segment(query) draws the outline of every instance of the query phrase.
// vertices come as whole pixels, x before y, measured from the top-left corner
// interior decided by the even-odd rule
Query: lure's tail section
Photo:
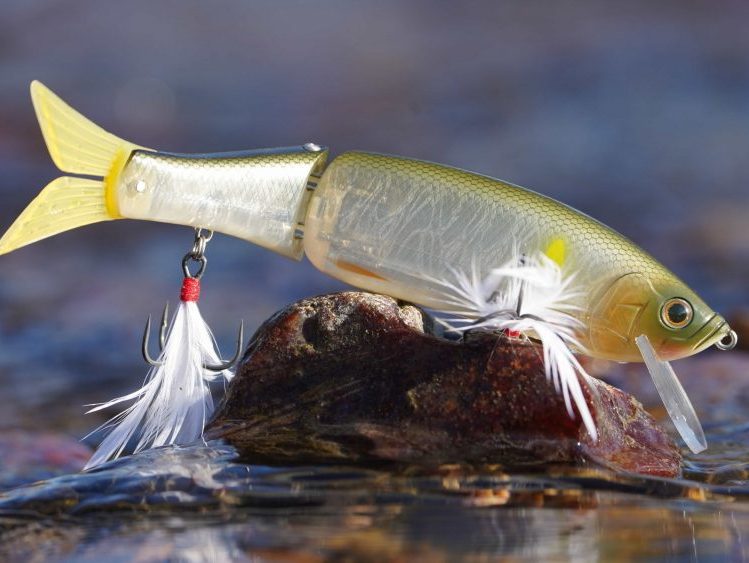
[[[143,148],[123,140],[109,133],[89,120],[72,108],[39,81],[33,81],[30,88],[33,105],[46,143],[50,154],[57,167],[64,172],[104,177],[112,173],[113,165],[120,161],[125,161],[132,151]]]
[[[24,246],[62,232],[93,223],[112,219],[106,209],[104,182],[96,180],[63,176],[52,181],[42,191],[25,209],[0,240],[0,254],[4,254]]]
[[[108,133],[73,109],[40,82],[34,81],[31,85],[31,95],[36,114],[51,157],[59,169],[67,173],[98,176],[99,180],[63,176],[51,182],[23,212],[0,240],[0,255],[56,234],[85,225],[119,218],[113,187],[132,151],[143,148]]]

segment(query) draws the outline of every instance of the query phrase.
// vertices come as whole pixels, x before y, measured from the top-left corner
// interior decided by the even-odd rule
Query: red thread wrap
[[[183,302],[198,302],[200,295],[200,279],[189,277],[185,277],[183,280],[180,297]]]

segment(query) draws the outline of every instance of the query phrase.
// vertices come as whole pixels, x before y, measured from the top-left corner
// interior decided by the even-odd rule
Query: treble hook
[[[241,355],[244,338],[244,324],[241,320],[239,329],[235,354],[228,360],[218,365],[206,364],[203,366],[207,371],[219,372],[233,368],[238,362]],[[150,337],[152,318],[150,314],[145,327],[142,342],[142,353],[143,357],[148,364],[155,367],[164,363],[153,359],[148,350]],[[168,324],[168,312],[169,306],[167,302],[162,315],[159,333],[159,348],[160,352],[164,349]]]

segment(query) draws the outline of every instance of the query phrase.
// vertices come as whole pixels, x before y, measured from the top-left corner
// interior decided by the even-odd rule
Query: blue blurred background
[[[740,1],[512,2],[341,1],[209,2],[192,0],[109,2],[89,0],[4,0],[0,9],[0,230],[4,231],[34,195],[57,174],[37,127],[28,92],[29,81],[38,78],[99,125],[135,143],[174,152],[210,152],[316,142],[330,146],[333,154],[353,149],[388,152],[450,164],[527,186],[572,205],[626,234],[671,267],[722,313],[742,307],[749,273],[749,190],[749,3]],[[50,239],[0,258],[0,428],[61,429],[79,435],[99,422],[83,415],[83,404],[107,399],[137,387],[146,371],[138,352],[144,318],[178,297],[181,257],[193,243],[190,228],[122,221],[91,226]],[[227,350],[240,316],[252,330],[269,315],[295,298],[343,288],[305,263],[297,264],[238,240],[218,235],[210,245],[201,309]]]

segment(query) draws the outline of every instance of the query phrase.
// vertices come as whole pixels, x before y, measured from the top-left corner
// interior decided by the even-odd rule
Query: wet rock
[[[0,489],[5,489],[67,473],[80,471],[90,456],[91,450],[73,438],[65,435],[48,432],[43,433],[14,430],[0,433]]]
[[[707,432],[707,450],[696,455],[684,450],[683,475],[696,481],[735,486],[749,483],[749,445],[746,438],[747,418],[749,407],[749,353],[738,350],[727,351],[709,350],[697,355],[677,361],[672,364],[679,378]],[[596,362],[591,370],[609,383],[636,396],[659,424],[666,428],[674,427],[644,365],[639,363],[623,364]]]
[[[331,462],[397,462],[431,464],[450,462],[499,463],[507,467],[530,464],[595,463],[616,470],[671,477],[679,473],[681,460],[678,448],[634,398],[602,382],[592,381],[584,394],[599,428],[599,440],[593,443],[581,422],[568,416],[562,399],[545,379],[539,347],[489,334],[477,334],[463,342],[452,342],[423,330],[431,322],[417,309],[380,295],[348,292],[302,300],[273,315],[255,334],[223,402],[208,429],[208,437],[223,437],[239,449],[246,460],[270,463]]]

